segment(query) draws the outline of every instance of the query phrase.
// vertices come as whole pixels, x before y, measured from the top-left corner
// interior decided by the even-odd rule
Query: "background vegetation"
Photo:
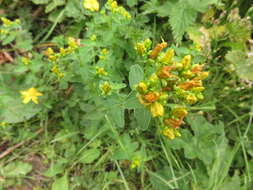
[[[252,38],[253,6],[250,0],[129,0],[122,1],[68,0],[0,0],[0,14],[1,18],[0,33],[1,48],[0,55],[0,190],[119,190],[123,189],[132,190],[253,190],[253,101],[252,92],[253,69]],[[157,60],[150,59],[148,50],[140,54],[137,44],[148,38],[152,40],[150,51],[160,43],[168,42],[168,49],[172,48],[175,52],[175,62],[179,62],[187,55],[191,55],[193,64],[203,64],[203,70],[209,72],[208,78],[203,81],[205,89],[201,95],[204,99],[187,106],[188,114],[180,128],[181,137],[167,138],[162,132],[161,120],[152,117],[147,106],[142,105],[136,96],[141,92],[135,89],[139,82],[149,80],[150,73],[155,72]],[[173,108],[174,104],[183,104],[178,95],[168,95],[173,104],[165,105],[166,110]],[[161,114],[161,110],[155,110],[157,115]]]

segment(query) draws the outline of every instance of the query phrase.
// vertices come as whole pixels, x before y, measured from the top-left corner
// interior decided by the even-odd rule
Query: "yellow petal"
[[[36,97],[32,97],[32,101],[36,104],[40,103],[38,102],[38,98]]]
[[[162,116],[164,115],[164,109],[163,105],[158,102],[155,102],[151,105],[150,110],[151,112],[153,117]]]
[[[24,97],[23,98],[23,103],[26,104],[31,100],[31,97],[30,96],[26,96]]]

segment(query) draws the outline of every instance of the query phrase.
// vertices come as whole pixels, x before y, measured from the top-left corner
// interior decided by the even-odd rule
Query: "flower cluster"
[[[14,19],[16,20],[12,21],[4,17],[1,17],[1,20],[3,24],[2,25],[0,29],[0,34],[3,36],[9,34],[14,30],[14,31],[22,26],[20,26],[20,20],[18,19]]]
[[[117,13],[129,19],[131,19],[131,14],[130,16],[129,12],[127,12],[125,8],[121,6],[118,6],[117,1],[113,0],[108,0],[107,4],[106,2],[106,8],[107,6],[108,10],[112,11],[113,13]]]
[[[153,117],[157,117],[161,118],[160,120],[161,129],[163,134],[170,139],[173,139],[177,136],[181,136],[178,130],[183,123],[184,118],[188,113],[187,108],[191,105],[204,98],[202,92],[204,88],[201,81],[208,76],[208,72],[202,71],[203,65],[191,63],[192,59],[191,55],[187,55],[179,62],[174,60],[175,51],[169,47],[165,52],[161,51],[167,47],[167,43],[165,42],[158,44],[150,51],[151,41],[148,39],[143,42],[136,44],[135,48],[138,53],[145,58],[146,64],[154,70],[147,79],[142,81],[137,85],[138,97],[140,103],[147,107],[150,111]]]
[[[68,44],[66,48],[61,48],[60,47],[59,52],[55,52],[52,48],[48,48],[44,53],[47,57],[49,61],[53,63],[53,67],[51,69],[52,72],[60,78],[64,77],[64,73],[60,71],[59,66],[60,66],[59,59],[70,54],[74,52],[79,46],[80,48],[80,41],[70,37],[69,39],[68,37]]]

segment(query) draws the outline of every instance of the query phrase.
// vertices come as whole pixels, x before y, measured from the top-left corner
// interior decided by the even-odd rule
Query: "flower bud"
[[[163,116],[164,114],[164,109],[163,105],[158,102],[154,102],[152,105],[151,103],[150,110],[153,117]]]
[[[161,62],[169,64],[169,62],[170,64],[174,55],[174,50],[172,49],[168,49],[170,50],[167,50],[163,57],[162,56]]]
[[[174,129],[167,127],[165,128],[164,128],[162,132],[163,134],[163,135],[172,140],[173,139],[175,138]]]
[[[149,87],[145,84],[147,83],[141,82],[140,82],[137,87],[138,92],[141,93],[146,93],[146,92],[148,88]]]
[[[198,76],[197,78],[201,80],[202,80],[206,79],[209,75],[209,72],[201,72]]]
[[[162,42],[162,43],[156,45],[155,47],[150,54],[150,58],[152,59],[156,59],[161,51],[165,48],[167,47],[167,43],[166,42]]]
[[[172,111],[172,115],[178,118],[184,118],[188,113],[186,109],[182,107],[175,107],[177,108],[173,108]]]
[[[192,60],[191,55],[186,55],[188,56],[185,56],[181,62],[183,66],[185,69],[189,68],[191,61]]]
[[[190,94],[186,96],[186,102],[189,104],[195,104],[197,102],[197,98],[194,94]]]

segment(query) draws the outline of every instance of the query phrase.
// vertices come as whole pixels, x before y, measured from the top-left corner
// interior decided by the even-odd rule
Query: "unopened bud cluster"
[[[0,37],[1,35],[0,39],[5,38],[6,38],[6,35],[10,35],[11,33],[15,34],[17,30],[21,28],[21,23],[19,19],[14,19],[16,20],[12,21],[4,17],[1,17],[2,26],[1,24],[0,29]]]
[[[138,54],[142,56],[148,67],[154,68],[154,72],[150,74],[147,78],[139,83],[136,88],[138,92],[138,98],[141,103],[149,109],[153,117],[160,117],[162,134],[170,139],[174,139],[176,136],[180,136],[179,129],[182,124],[185,117],[188,113],[188,107],[196,103],[204,98],[202,92],[204,88],[202,84],[202,80],[208,77],[208,72],[202,71],[203,65],[197,64],[192,64],[192,58],[190,54],[182,58],[180,62],[174,61],[175,51],[169,47],[166,51],[162,51],[168,46],[166,42],[159,43],[152,49],[150,49],[151,45],[151,41],[148,39],[136,44],[135,48]]]
[[[48,48],[44,53],[47,57],[49,61],[53,63],[53,67],[51,69],[52,72],[60,78],[64,77],[64,73],[60,71],[59,66],[60,68],[60,58],[64,57],[72,53],[81,46],[79,41],[75,39],[70,37],[69,39],[68,37],[68,44],[66,48],[59,48],[59,50],[60,51],[56,52],[51,48]]]

